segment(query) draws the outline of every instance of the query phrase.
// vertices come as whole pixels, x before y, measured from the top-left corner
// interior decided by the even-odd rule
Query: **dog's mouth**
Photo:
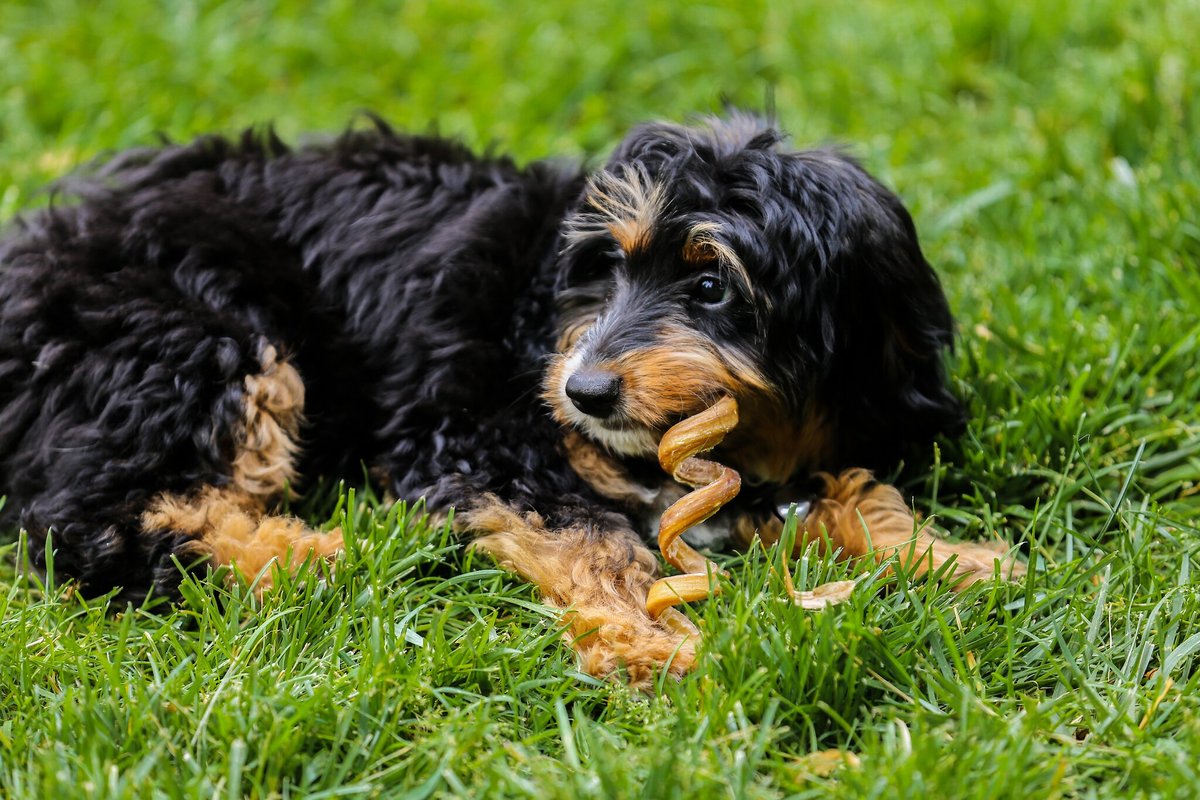
[[[618,411],[608,417],[600,418],[579,413],[568,406],[561,418],[589,438],[615,454],[628,457],[656,458],[660,441],[665,432],[675,424],[691,415],[683,412],[667,415],[662,421],[651,424],[638,420],[627,410]]]
[[[608,418],[606,419],[594,419],[595,425],[604,430],[615,433],[628,433],[646,430],[653,430],[646,426],[633,420],[624,418]]]

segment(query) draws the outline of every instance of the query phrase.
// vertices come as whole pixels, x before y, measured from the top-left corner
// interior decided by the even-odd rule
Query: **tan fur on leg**
[[[262,370],[259,374],[247,376],[245,380],[243,439],[233,463],[232,485],[243,493],[266,500],[276,496],[296,478],[295,459],[299,450],[298,435],[303,418],[304,386],[298,371],[288,363],[278,361],[275,349],[267,345],[261,357]]]
[[[494,498],[489,498],[456,520],[463,529],[480,535],[474,546],[538,586],[546,603],[569,611],[563,616],[569,627],[564,636],[579,654],[582,670],[598,677],[608,676],[623,667],[632,686],[650,687],[656,674],[666,665],[676,677],[690,671],[695,659],[695,641],[651,619],[645,609],[646,595],[657,574],[657,559],[630,531],[596,532],[577,530],[548,530],[537,514],[520,515]]]
[[[938,570],[953,556],[955,561],[951,577],[955,589],[961,589],[981,580],[991,579],[995,574],[995,561],[1001,560],[1000,575],[1006,578],[1017,578],[1025,573],[1025,566],[1007,553],[1000,543],[950,543],[934,537],[927,527],[918,530],[912,513],[897,490],[892,486],[875,482],[869,471],[853,468],[836,477],[826,474],[821,475],[825,483],[824,497],[814,504],[802,527],[809,541],[826,536],[832,548],[840,548],[844,555],[852,557],[873,555],[879,562],[897,553],[906,567],[919,575]]]
[[[246,377],[242,437],[233,463],[229,484],[221,487],[206,486],[187,494],[163,494],[154,499],[142,516],[142,528],[146,535],[167,531],[180,532],[194,537],[194,555],[207,557],[214,566],[234,566],[249,579],[264,573],[257,586],[260,592],[271,585],[271,574],[264,571],[273,561],[286,569],[294,569],[311,555],[329,559],[344,547],[340,530],[324,533],[313,531],[294,518],[265,514],[268,502],[279,496],[296,477],[295,458],[299,449],[298,435],[303,416],[304,386],[298,372],[289,364],[278,360],[274,347],[266,346],[261,357],[262,372]]]
[[[145,531],[176,531],[192,535],[197,544],[195,553],[207,555],[214,566],[233,566],[247,578],[252,579],[263,573],[257,587],[260,592],[272,585],[271,573],[263,571],[274,561],[285,569],[294,569],[311,556],[331,558],[344,547],[340,529],[325,533],[311,530],[295,518],[262,514],[256,499],[234,490],[209,487],[192,496],[160,495],[143,515],[142,524]]]

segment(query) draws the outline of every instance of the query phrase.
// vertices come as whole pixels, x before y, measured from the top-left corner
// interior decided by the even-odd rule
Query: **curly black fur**
[[[945,387],[941,352],[951,343],[952,320],[938,281],[921,254],[911,219],[896,197],[837,151],[787,152],[774,131],[741,116],[690,128],[660,123],[638,128],[619,146],[601,176],[639,175],[665,192],[644,252],[621,252],[610,235],[578,235],[588,213],[587,174],[569,166],[480,157],[452,141],[398,135],[382,124],[323,144],[291,150],[272,136],[214,139],[123,154],[72,189],[79,202],[28,216],[0,247],[0,489],[36,543],[53,530],[57,569],[93,593],[120,586],[133,598],[148,591],[183,537],[147,537],[138,520],[152,496],[227,483],[242,409],[245,376],[256,372],[263,347],[271,344],[299,370],[307,390],[301,474],[357,474],[363,461],[401,498],[426,497],[432,508],[471,504],[487,492],[563,524],[587,519],[636,528],[638,509],[603,496],[569,466],[562,444],[563,429],[542,401],[544,374],[565,320],[584,314],[592,356],[619,357],[653,341],[662,319],[691,327],[719,360],[733,353],[767,381],[796,423],[819,406],[829,444],[819,464],[800,458],[803,469],[890,465],[910,447],[961,424],[961,408]],[[699,223],[712,223],[715,237],[736,254],[751,281],[714,306],[696,303],[696,271],[678,264],[682,237]],[[621,453],[614,454],[635,475],[651,475],[644,453]]]

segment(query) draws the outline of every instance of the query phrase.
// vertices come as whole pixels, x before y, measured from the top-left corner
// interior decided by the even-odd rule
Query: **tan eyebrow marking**
[[[565,232],[569,245],[598,235],[611,234],[627,256],[642,251],[648,247],[653,235],[656,221],[661,215],[666,203],[666,190],[661,184],[654,183],[642,167],[623,165],[620,174],[607,171],[600,172],[589,179],[585,195],[586,208],[578,213],[571,219]]]
[[[701,266],[715,262],[726,268],[740,280],[748,288],[753,287],[749,274],[735,251],[727,244],[717,239],[714,235],[721,231],[721,225],[716,222],[705,222],[695,225],[690,229],[682,251],[684,261],[692,265]]]

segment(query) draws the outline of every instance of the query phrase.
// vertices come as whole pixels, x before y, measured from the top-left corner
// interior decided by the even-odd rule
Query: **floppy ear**
[[[953,345],[953,320],[938,278],[923,256],[912,219],[897,196],[869,176],[855,161],[839,153],[825,151],[798,155],[794,158],[824,196],[825,215],[822,238],[830,237],[818,301],[821,345],[817,348],[821,375],[818,394],[833,423],[841,463],[886,469],[918,448],[924,449],[938,433],[959,434],[966,418],[961,403],[947,388],[944,355]]]

